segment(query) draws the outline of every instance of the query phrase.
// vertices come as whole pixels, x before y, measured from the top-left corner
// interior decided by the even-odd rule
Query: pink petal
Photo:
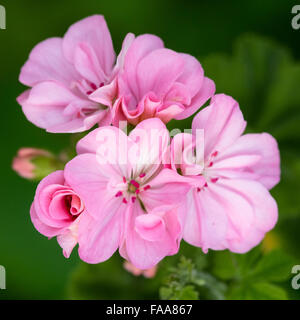
[[[226,248],[226,237],[228,225],[228,219],[222,205],[209,188],[205,189],[205,191],[198,192],[195,187],[188,195],[183,205],[178,209],[183,225],[183,239],[187,242],[195,246],[201,247],[205,253],[209,247],[214,250],[221,250]]]
[[[175,170],[180,169],[183,176],[189,175],[193,175],[197,176],[203,172],[204,165],[201,163],[201,159],[203,163],[203,158],[202,149],[197,151],[196,158],[195,155],[195,144],[194,139],[192,135],[187,133],[182,133],[180,134],[176,134],[172,140],[170,149],[171,153],[171,159],[170,157],[171,165],[172,169]]]
[[[71,92],[68,88],[61,84],[53,81],[49,81],[45,82],[42,82],[33,87],[30,91],[27,91],[17,99],[21,103],[23,111],[29,121],[30,121],[39,127],[47,129],[50,132],[75,132],[82,131],[87,129],[84,120],[80,114],[80,119],[75,111],[80,112],[81,108],[91,107],[95,108],[95,103],[80,98]],[[71,104],[75,114],[72,114],[65,111]],[[91,126],[98,122],[99,117],[91,124]]]
[[[31,220],[36,230],[43,235],[47,237],[51,237],[55,236],[59,234],[61,230],[60,228],[56,228],[49,226],[41,221],[37,215],[36,212],[34,204],[33,203],[30,209],[30,214]]]
[[[147,210],[152,210],[159,206],[170,205],[175,207],[182,203],[185,199],[186,195],[191,187],[189,179],[179,175],[178,173],[172,170],[168,169],[163,169],[149,184],[150,188],[145,191],[140,191],[140,197]]]
[[[233,226],[228,231],[228,248],[234,252],[243,253],[248,251],[255,246],[259,244],[265,235],[265,233],[271,230],[277,222],[278,214],[277,204],[265,187],[256,181],[238,180],[227,180],[223,179],[220,183],[221,186],[220,191],[225,198],[226,196],[225,188],[229,191],[230,197],[227,201],[228,206],[230,204],[233,210],[229,207],[228,215]],[[253,218],[247,218],[246,212],[239,204],[242,198],[251,206],[253,213]],[[217,187],[216,183],[213,187]]]
[[[208,187],[198,192],[195,188],[188,198],[184,206],[180,207],[180,212],[181,220],[184,226],[183,238],[188,242],[194,245],[202,247],[205,253],[208,249],[219,250],[228,249],[234,252],[243,253],[248,251],[259,243],[267,232],[273,228],[277,220],[277,207],[276,203],[267,190],[257,181],[220,179],[217,183],[209,183]]]
[[[92,153],[96,155],[97,164],[100,170],[104,172],[104,176],[110,177],[113,175],[117,175],[121,177],[130,175],[131,167],[128,158],[128,153],[132,148],[133,143],[122,130],[112,126],[97,128],[91,132],[78,142],[77,147],[77,154]]]
[[[103,86],[94,91],[90,96],[89,94],[89,99],[90,99],[103,105],[112,108],[113,102],[117,94],[117,84],[116,80],[113,80],[110,84],[106,85]]]
[[[63,250],[63,255],[66,257],[64,258],[69,258],[73,249],[76,245],[77,244],[77,240],[76,238],[70,230],[67,230],[66,232],[57,236],[57,240],[59,244]]]
[[[137,70],[137,81],[138,81],[140,97],[146,94],[151,91],[156,93],[158,98],[163,98],[166,93],[168,92],[175,80],[179,78],[182,73],[184,69],[184,61],[182,57],[177,53],[171,50],[162,48],[154,51],[150,53],[140,61]]]
[[[58,234],[61,229],[49,215],[48,213],[48,209],[47,205],[45,201],[49,204],[51,200],[51,197],[43,200],[41,196],[45,188],[55,185],[58,187],[59,185],[63,185],[64,183],[63,171],[59,170],[59,171],[54,172],[49,175],[42,180],[37,187],[36,192],[32,206],[30,212],[32,221],[35,227],[38,231],[46,236],[53,236]]]
[[[88,80],[92,83],[98,86],[106,80],[105,75],[98,61],[96,53],[92,47],[86,43],[79,43],[75,50],[74,57],[74,65],[76,69],[80,74],[83,78]]]
[[[231,145],[240,137],[244,130],[246,125],[238,104],[235,100],[230,97],[223,94],[218,94],[212,98],[211,105],[199,112],[195,117],[192,124],[193,132],[198,129],[204,129],[205,139],[205,157],[209,156],[212,152],[216,151],[221,152]]]
[[[65,58],[62,51],[62,38],[50,38],[38,44],[31,52],[28,60],[22,68],[19,79],[20,82],[28,86],[33,86],[40,82],[46,81],[55,80],[69,86],[74,82],[80,79],[79,75],[74,68]]]
[[[174,83],[169,91],[166,95],[165,97],[165,101],[167,101],[171,104],[173,103],[177,103],[180,105],[190,105],[192,97],[193,97],[191,94],[189,89],[185,84],[178,82],[178,78],[175,83]]]
[[[157,169],[161,164],[168,147],[169,141],[169,133],[166,127],[161,120],[155,118],[151,118],[143,121],[138,124],[135,129],[131,131],[129,137],[134,143],[130,149],[128,150],[130,162],[133,168],[133,175],[136,176],[142,173],[146,173],[147,177],[150,177]]]
[[[177,81],[185,85],[186,87],[189,91],[190,92],[190,96],[193,97],[198,93],[199,89],[203,86],[204,76],[204,72],[202,67],[198,60],[192,56],[188,54],[181,53],[180,55],[181,55],[185,62],[185,65],[183,73]]]
[[[263,184],[266,188],[270,189],[278,183],[280,179],[280,159],[279,152],[276,140],[270,135],[266,133],[260,134],[247,134],[242,136],[218,158],[215,164],[221,169],[217,170],[224,176],[224,175],[229,177],[227,172],[223,170],[225,161],[229,162],[235,159],[239,159],[248,157],[257,157],[259,160],[252,163],[246,163],[238,165],[238,167],[244,166],[244,170],[241,174],[249,173],[249,175],[253,175],[253,179],[257,180]],[[238,178],[238,171],[234,176]]]
[[[136,96],[138,98],[139,91],[136,74],[138,65],[141,60],[148,54],[154,50],[164,47],[162,40],[158,37],[150,34],[146,34],[137,37],[132,43],[127,52],[124,63],[124,75],[123,75],[125,82]],[[120,94],[122,95],[124,92],[121,91]]]
[[[167,123],[173,119],[179,114],[181,114],[184,109],[184,108],[176,104],[173,104],[162,110],[157,112],[156,114],[156,118],[157,117],[163,121],[165,123]]]
[[[140,215],[136,218],[135,223],[135,229],[140,236],[145,240],[150,241],[158,241],[164,237],[166,232],[166,230],[165,225],[163,220],[160,216],[153,214],[148,214],[150,213],[146,214]]]
[[[122,48],[117,58],[113,73],[115,75],[122,70],[123,70],[126,55],[128,50],[132,44],[135,38],[134,34],[130,33],[128,33],[125,38],[122,44]]]
[[[161,259],[168,255],[174,254],[178,250],[177,239],[179,235],[179,232],[175,235],[172,233],[166,233],[164,237],[157,241],[148,241],[142,238],[134,229],[135,223],[137,217],[144,214],[139,204],[136,204],[131,207],[131,212],[127,215],[126,224],[126,249],[130,262],[136,267],[140,269],[148,269],[155,266]],[[178,228],[177,231],[180,231]]]
[[[111,38],[107,25],[103,16],[99,15],[94,15],[77,22],[70,27],[66,33],[63,39],[63,50],[66,57],[70,62],[74,62],[74,58],[76,50],[79,44],[84,43],[88,44],[93,49],[97,56],[97,58],[102,69],[106,75],[109,75],[112,70],[112,67],[115,59],[115,55]]]
[[[117,203],[114,204],[110,203],[110,204],[103,213],[102,217],[95,219],[91,216],[87,215],[80,221],[78,231],[79,255],[82,260],[88,263],[100,263],[110,258],[119,246],[122,233],[122,225],[124,212],[124,208]]]
[[[195,113],[202,105],[214,95],[215,91],[215,85],[213,81],[211,79],[204,77],[202,85],[199,89],[198,93],[194,96],[192,100],[190,105],[181,113],[175,117],[176,120],[180,120],[185,119],[189,117]]]

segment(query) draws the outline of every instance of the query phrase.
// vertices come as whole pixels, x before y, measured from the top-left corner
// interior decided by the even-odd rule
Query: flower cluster
[[[267,133],[257,134],[243,134],[246,124],[238,104],[234,99],[224,94],[215,94],[215,83],[205,76],[201,65],[194,57],[165,48],[161,39],[148,34],[135,37],[132,33],[126,36],[117,59],[104,17],[95,15],[78,22],[71,26],[63,38],[51,38],[37,45],[32,51],[20,74],[20,81],[31,88],[17,98],[28,120],[50,132],[81,132],[99,126],[85,135],[76,145],[77,156],[69,161],[62,170],[55,171],[43,179],[38,186],[30,212],[33,224],[40,233],[48,237],[56,237],[66,258],[77,244],[80,258],[89,263],[99,263],[108,259],[118,250],[132,270],[143,270],[152,268],[166,256],[177,253],[182,239],[204,251],[228,249],[241,254],[257,245],[277,221],[277,204],[268,191],[280,180],[279,152],[275,139]],[[197,112],[209,99],[210,103],[195,116],[189,133],[180,133],[171,138],[166,126],[170,120],[187,118]],[[124,121],[135,128],[127,135],[123,127]]]

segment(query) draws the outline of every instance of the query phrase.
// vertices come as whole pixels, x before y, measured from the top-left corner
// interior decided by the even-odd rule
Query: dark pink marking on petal
[[[115,196],[115,197],[119,197],[123,195],[122,191],[118,191]]]

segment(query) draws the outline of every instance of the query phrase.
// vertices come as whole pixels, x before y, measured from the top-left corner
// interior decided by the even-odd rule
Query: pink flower
[[[52,157],[52,156],[48,151],[40,149],[30,148],[21,148],[18,152],[16,157],[13,160],[12,167],[14,171],[15,171],[21,176],[28,179],[32,179],[36,178],[35,171],[35,166],[32,162],[35,158],[40,157]]]
[[[134,265],[127,261],[125,261],[124,266],[124,267],[127,271],[131,273],[135,276],[139,276],[142,275],[147,278],[151,278],[155,277],[157,270],[157,266],[155,266],[149,269],[143,270],[136,268]]]
[[[66,181],[76,193],[80,195],[91,218],[79,226],[79,232],[83,236],[78,240],[83,244],[78,248],[81,259],[89,263],[97,263],[107,260],[119,247],[120,255],[140,269],[150,269],[166,256],[175,254],[178,250],[180,231],[180,226],[177,216],[177,208],[191,188],[186,178],[182,177],[172,170],[163,168],[162,161],[164,153],[168,150],[169,134],[163,123],[158,119],[150,119],[142,122],[127,136],[124,132],[115,127],[102,127],[91,132],[78,143],[77,148],[78,155],[66,165],[65,172]]]
[[[203,70],[199,62],[193,57],[187,54],[177,53],[171,50],[165,48],[161,39],[153,35],[145,35],[138,36],[135,40],[130,39],[131,43],[124,58],[124,65],[119,74],[118,79],[118,85],[119,89],[118,98],[114,105],[113,124],[118,126],[120,120],[125,120],[134,125],[145,119],[155,117],[159,118],[165,123],[169,122],[172,118],[179,119],[183,119],[189,117],[194,113],[214,94],[215,86],[213,81],[205,77]]]
[[[67,259],[70,256],[71,252],[78,241],[78,226],[86,219],[85,208],[81,198],[65,183],[63,171],[56,171],[45,178],[41,181],[37,188],[35,197],[30,212],[32,221],[36,229],[45,236],[51,238],[56,236],[59,243],[63,250],[64,255]]]
[[[259,243],[267,232],[273,228],[277,220],[277,205],[268,190],[277,184],[280,178],[279,153],[275,139],[267,133],[242,135],[246,125],[237,102],[228,96],[220,94],[213,97],[211,105],[204,109],[194,118],[192,126],[193,135],[181,134],[175,136],[172,143],[171,157],[173,169],[180,168],[183,174],[189,174],[195,180],[206,179],[202,187],[195,187],[190,191],[184,204],[179,210],[180,217],[183,225],[183,238],[190,244],[201,247],[205,253],[208,249],[219,250],[228,249],[234,252],[241,253],[246,252]],[[174,160],[184,156],[196,147],[195,134],[198,129],[204,130],[204,158],[198,157],[197,163],[192,164],[184,159],[182,165],[175,165]]]
[[[116,94],[116,83],[115,76],[122,63],[124,54],[132,36],[128,35],[124,41],[123,48],[114,67],[115,55],[110,34],[103,16],[95,15],[82,20],[71,26],[63,38],[50,38],[38,44],[31,52],[28,60],[22,68],[19,81],[31,88],[18,97],[18,101],[22,107],[24,113],[30,122],[50,132],[78,132],[88,130],[96,124],[105,125],[111,123],[111,114],[110,109]],[[97,103],[92,98],[94,93],[97,93]]]

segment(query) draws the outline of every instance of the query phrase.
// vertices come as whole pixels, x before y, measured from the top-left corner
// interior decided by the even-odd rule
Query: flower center
[[[86,94],[89,95],[91,94],[99,88],[103,87],[104,85],[103,81],[102,83],[100,83],[98,87],[96,84],[92,83],[89,84],[90,88],[91,89],[87,91]]]
[[[139,190],[140,186],[140,184],[135,180],[131,180],[128,184],[128,192],[131,193],[138,193],[137,190]]]
[[[123,177],[123,183],[119,185],[120,187],[116,194],[115,193],[115,197],[122,197],[122,202],[126,204],[130,201],[133,203],[136,201],[140,192],[148,190],[150,187],[150,185],[143,186],[143,181],[142,181],[146,174],[142,173],[143,174],[140,174],[138,178],[127,180],[126,177]]]
[[[204,170],[202,174],[206,181],[206,182],[200,189],[198,186],[197,191],[197,192],[204,191],[208,186],[208,182],[211,183],[215,183],[220,179],[217,177],[212,176],[208,169],[213,167],[215,159],[218,155],[219,153],[218,151],[214,151],[208,158],[206,162]]]

